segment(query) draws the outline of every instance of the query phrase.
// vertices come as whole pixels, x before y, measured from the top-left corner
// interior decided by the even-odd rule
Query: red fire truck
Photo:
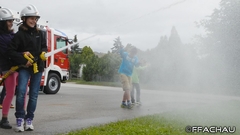
[[[48,27],[48,23],[43,21],[39,22],[38,23],[38,28],[42,29],[45,33],[47,42],[48,53],[46,53],[48,58],[45,63],[45,67],[42,78],[40,90],[47,94],[55,94],[60,90],[61,84],[66,82],[67,79],[68,81],[69,75],[69,70],[70,66],[68,56],[68,48],[76,44],[73,44],[69,45],[69,41],[67,35],[60,31],[56,29]],[[14,20],[14,24],[13,28],[15,33],[18,29],[18,25],[16,25],[20,23],[20,18],[18,18]],[[39,19],[42,20],[42,19],[43,18]],[[20,15],[15,15],[18,16]]]
[[[41,84],[41,91],[42,89],[44,93],[49,94],[56,94],[59,90],[61,86],[61,82],[66,82],[67,79],[68,81],[69,75],[69,70],[70,66],[68,56],[68,49],[65,49],[61,51],[51,55],[52,56],[49,56],[45,64],[45,68],[43,74]],[[60,31],[53,28],[44,27],[47,29],[45,29],[47,42],[48,52],[53,52],[51,51],[56,50],[64,47],[68,45],[68,40],[66,35]]]

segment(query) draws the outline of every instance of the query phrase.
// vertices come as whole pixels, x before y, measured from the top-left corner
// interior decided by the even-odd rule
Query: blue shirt
[[[120,74],[124,74],[130,77],[132,75],[134,64],[135,66],[138,62],[138,59],[135,55],[133,58],[129,57],[128,53],[126,52],[124,52],[123,48],[122,50],[121,48],[120,53],[122,60],[122,62],[120,66],[118,71]]]

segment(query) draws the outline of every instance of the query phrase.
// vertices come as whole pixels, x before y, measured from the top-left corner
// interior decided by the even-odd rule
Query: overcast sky
[[[49,21],[49,26],[57,29],[67,34],[69,38],[73,38],[74,35],[78,35],[78,41],[94,35],[97,35],[80,43],[80,47],[89,46],[95,51],[100,52],[106,52],[110,50],[113,45],[113,40],[119,36],[124,46],[130,43],[138,48],[142,50],[152,49],[158,44],[160,37],[165,35],[169,36],[172,26],[175,26],[183,43],[190,43],[195,34],[204,34],[204,30],[196,27],[195,22],[199,22],[200,20],[205,19],[212,13],[214,9],[219,7],[220,0],[40,0],[1,0],[1,7],[6,7],[19,12],[27,5],[32,4],[37,7],[41,16],[40,19]]]

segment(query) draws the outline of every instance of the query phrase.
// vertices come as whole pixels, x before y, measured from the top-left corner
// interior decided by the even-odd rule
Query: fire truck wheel
[[[50,73],[48,77],[47,84],[45,87],[43,92],[46,94],[55,94],[59,91],[61,83],[60,80],[59,76],[55,73]]]

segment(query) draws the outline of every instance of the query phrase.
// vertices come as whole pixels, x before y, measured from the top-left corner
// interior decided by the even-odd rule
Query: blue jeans
[[[16,96],[16,108],[15,117],[18,118],[24,118],[22,119],[30,118],[32,121],[34,117],[34,113],[36,109],[38,95],[40,87],[41,78],[42,76],[42,72],[35,73],[32,73],[25,69],[21,69],[19,70],[18,79],[18,88]],[[30,79],[29,90],[29,98],[27,106],[27,115],[24,108],[25,96],[29,79]]]

